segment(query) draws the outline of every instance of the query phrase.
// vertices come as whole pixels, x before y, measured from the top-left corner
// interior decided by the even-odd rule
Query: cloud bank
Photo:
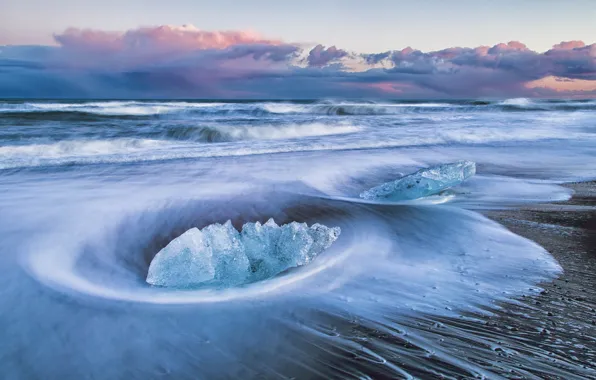
[[[523,96],[528,97],[596,97],[596,44],[588,45],[581,41],[563,41],[545,52],[536,52],[517,41],[473,48],[453,47],[431,52],[424,52],[411,48],[364,54],[321,45],[307,48],[302,45],[266,38],[249,31],[205,31],[192,26],[156,26],[116,32],[72,28],[54,36],[57,46],[0,46],[0,97],[107,98],[307,98],[333,97],[378,98],[463,98]]]

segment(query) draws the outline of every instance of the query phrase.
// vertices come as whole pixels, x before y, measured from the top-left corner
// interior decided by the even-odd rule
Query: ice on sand
[[[215,269],[212,258],[213,252],[210,246],[206,243],[204,233],[197,228],[192,228],[173,240],[156,255],[150,265],[146,281],[150,284],[155,285],[177,287],[192,287],[213,280],[215,275]]]
[[[360,194],[361,198],[369,200],[386,200],[395,201],[416,199],[436,194],[451,187],[458,185],[476,173],[476,163],[469,161],[457,161],[459,162],[450,163],[422,169],[416,172],[391,182],[385,183],[370,189]]]
[[[264,224],[258,222],[244,224],[240,234],[229,221],[224,224],[212,224],[202,229],[192,228],[171,242],[156,255],[150,265],[147,280],[149,284],[166,287],[189,288],[211,285],[217,287],[230,287],[270,278],[290,268],[301,266],[309,263],[319,254],[332,245],[341,232],[339,227],[330,228],[317,223],[310,227],[305,223],[294,222],[279,226],[271,219]]]

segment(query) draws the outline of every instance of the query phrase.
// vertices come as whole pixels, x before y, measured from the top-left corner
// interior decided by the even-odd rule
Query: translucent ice
[[[247,223],[243,225],[241,235],[246,255],[251,263],[251,272],[254,281],[260,280],[271,277],[278,273],[277,269],[282,266],[280,258],[277,254],[277,246],[281,232],[281,228],[275,223],[273,219],[269,219],[263,226],[260,222],[252,223]]]
[[[213,250],[212,261],[215,268],[215,280],[223,285],[228,286],[238,285],[245,282],[249,272],[250,265],[238,232],[232,225],[230,220],[223,225],[217,223],[205,227],[202,231],[205,237],[205,243]]]
[[[313,243],[310,249],[309,254],[310,257],[313,258],[331,246],[332,243],[339,237],[340,231],[340,227],[330,228],[320,224],[316,223],[310,227],[310,233],[313,239]]]
[[[272,218],[264,224],[258,223],[245,223],[240,234],[229,221],[222,225],[216,223],[199,230],[195,228],[189,230],[171,242],[156,255],[150,265],[147,282],[153,285],[182,288],[210,285],[218,287],[230,287],[270,278],[288,269],[308,264],[319,254],[329,247],[340,235],[340,227],[330,228],[320,224],[314,224],[309,228],[306,223],[293,222],[279,227]]]
[[[454,163],[445,164],[423,169],[394,181],[383,184],[361,193],[360,197],[364,199],[375,200],[390,200],[394,201],[403,200],[410,200],[432,195],[459,184],[476,173],[476,166],[474,162],[468,161],[459,161]]]
[[[190,287],[213,280],[215,273],[215,269],[212,260],[212,250],[210,246],[206,244],[205,238],[203,232],[196,228],[192,228],[173,240],[155,256],[150,265],[146,280],[149,284],[162,286],[181,287]]]

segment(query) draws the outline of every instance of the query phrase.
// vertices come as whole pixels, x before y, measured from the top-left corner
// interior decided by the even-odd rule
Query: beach
[[[548,360],[573,363],[579,368],[586,368],[587,372],[577,373],[578,376],[594,377],[596,368],[596,185],[593,181],[566,185],[575,191],[573,197],[567,202],[539,205],[512,210],[486,212],[486,215],[504,225],[512,231],[536,242],[548,250],[562,266],[564,272],[553,281],[540,284],[543,289],[538,295],[522,298],[520,307],[507,308],[491,322],[487,321],[494,333],[513,339],[526,341],[530,348],[541,350],[548,355]],[[554,376],[547,373],[538,373],[542,377]]]
[[[313,100],[279,101],[176,101],[118,100],[94,100],[0,101],[0,326],[2,378],[84,379],[174,379],[287,378],[306,379],[515,378],[580,379],[594,377],[595,189],[595,166],[594,101],[507,100],[359,101]],[[228,221],[239,232],[245,223],[264,223],[272,217],[279,226],[295,222],[341,229],[334,243],[307,263],[249,283],[229,281],[192,287],[156,287],[147,282],[150,263],[162,248],[188,230]],[[422,169],[456,167],[465,160],[468,173],[437,194],[419,193],[421,198],[365,199],[359,195]]]

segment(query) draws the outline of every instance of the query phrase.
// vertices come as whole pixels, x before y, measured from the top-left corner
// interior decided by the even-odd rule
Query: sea
[[[573,192],[563,183],[596,179],[596,100],[538,100],[521,98],[492,100],[374,101],[334,99],[283,101],[158,100],[0,100],[0,377],[4,379],[336,379],[556,377],[568,379],[595,376],[587,367],[545,345],[505,341],[481,328],[484,319],[544,289],[540,287],[563,272],[557,260],[541,246],[488,219],[481,212],[568,200]],[[171,240],[188,229],[231,220],[236,229],[246,222],[264,222],[272,217],[280,224],[295,221],[341,227],[340,239],[308,265],[259,282],[232,288],[169,289],[151,286],[145,280],[152,257]],[[478,173],[459,186],[433,197],[401,202],[361,200],[360,192],[426,167],[460,160],[475,161]]]

